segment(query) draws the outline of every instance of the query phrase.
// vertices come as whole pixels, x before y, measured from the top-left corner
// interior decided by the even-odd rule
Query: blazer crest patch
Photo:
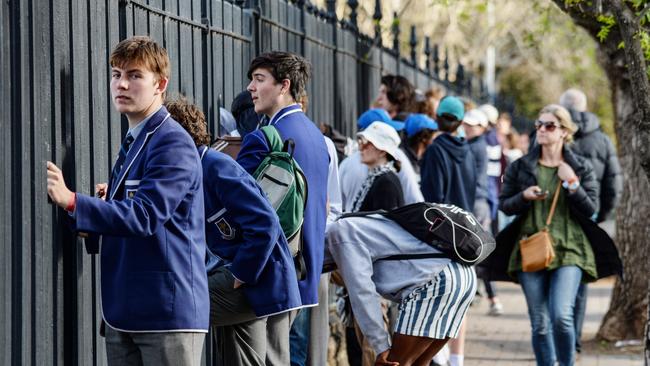
[[[235,229],[230,225],[226,219],[222,217],[222,218],[218,219],[215,223],[223,239],[227,240],[231,240],[235,238],[236,234]]]

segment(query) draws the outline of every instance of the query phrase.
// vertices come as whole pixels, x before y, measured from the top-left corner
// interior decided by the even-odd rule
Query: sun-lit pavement
[[[530,327],[525,300],[519,285],[500,282],[495,283],[499,297],[504,306],[504,314],[498,317],[487,316],[487,311],[489,306],[487,299],[483,299],[478,305],[472,307],[469,313],[465,361],[465,366],[485,366],[489,365],[520,366],[535,366],[534,358],[530,340]],[[583,334],[583,340],[593,339],[598,329],[600,322],[608,307],[613,281],[605,280],[589,285],[589,296]],[[642,352],[628,354],[610,354],[605,354],[598,351],[598,347],[594,346],[592,341],[592,346],[585,349],[576,365],[581,366],[635,366],[643,364]]]

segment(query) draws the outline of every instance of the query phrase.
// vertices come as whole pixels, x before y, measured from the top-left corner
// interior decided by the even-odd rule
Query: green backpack
[[[303,247],[302,227],[304,219],[304,212],[307,201],[307,181],[302,170],[293,157],[295,146],[293,139],[287,139],[284,143],[275,126],[265,126],[261,129],[267,141],[270,151],[252,175],[266,195],[268,200],[276,211],[282,228],[288,242],[290,251],[293,258],[299,280],[303,280],[306,274],[304,260],[302,255]]]

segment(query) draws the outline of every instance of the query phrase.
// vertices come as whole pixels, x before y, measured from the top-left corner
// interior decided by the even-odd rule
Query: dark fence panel
[[[245,74],[252,56],[262,51],[283,50],[302,54],[313,63],[313,78],[308,85],[309,115],[315,122],[330,123],[349,137],[355,135],[357,116],[370,106],[377,93],[382,73],[399,73],[404,75],[422,90],[434,85],[451,87],[391,49],[358,32],[354,24],[302,1],[272,0],[255,1],[201,0],[168,1],[162,0],[3,1],[0,5],[0,117],[6,132],[0,138],[2,152],[0,196],[3,201],[0,228],[0,286],[3,296],[0,302],[0,365],[105,365],[104,341],[97,335],[100,318],[98,257],[86,254],[82,239],[73,236],[67,225],[68,215],[47,203],[45,162],[50,159],[63,168],[70,187],[80,193],[93,193],[95,183],[106,181],[126,126],[126,121],[113,110],[109,92],[110,70],[108,63],[110,51],[121,39],[138,34],[150,35],[167,48],[171,61],[170,95],[182,93],[200,105],[205,112],[212,135],[218,135],[219,106],[229,109],[232,99],[249,84]],[[211,364],[211,343],[207,342],[205,363]]]
[[[14,206],[11,198],[13,186],[5,178],[0,185],[0,199],[4,203],[0,209],[1,218],[0,225],[0,286],[0,294],[4,294],[0,300],[0,363],[10,366],[13,354],[12,310],[13,288],[12,262],[14,257],[12,252],[13,230],[12,210]],[[1,2],[0,7],[0,63],[0,97],[0,120],[6,132],[0,135],[0,148],[2,156],[0,160],[0,170],[6,176],[13,177],[13,169],[12,138],[14,126],[10,121],[12,121],[12,104],[11,93],[14,79],[11,75],[11,56],[6,50],[11,50],[11,36],[15,33],[11,32],[11,10],[8,2]]]

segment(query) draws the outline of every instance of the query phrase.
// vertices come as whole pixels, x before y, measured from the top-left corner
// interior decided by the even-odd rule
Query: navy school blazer
[[[101,254],[101,294],[103,319],[111,328],[132,332],[155,332],[174,331],[207,332],[209,324],[209,299],[204,260],[206,256],[202,175],[200,159],[192,139],[180,125],[172,119],[165,108],[161,107],[147,122],[129,150],[114,187],[109,187],[107,201],[78,193],[73,219],[75,230],[102,235]]]
[[[303,227],[304,251],[304,258],[306,266],[306,278],[299,283],[302,305],[307,306],[318,304],[318,286],[322,270],[324,251],[324,238],[327,210],[326,206],[327,198],[327,184],[329,168],[329,157],[325,140],[321,132],[309,118],[303,113],[298,104],[293,104],[282,109],[274,115],[269,124],[274,125],[283,140],[292,139],[295,143],[295,149],[294,158],[302,169],[307,179],[308,195]],[[237,161],[251,175],[270,151],[262,131],[258,129],[244,137]]]
[[[253,177],[244,170],[239,164],[226,154],[202,146],[198,148],[202,158],[207,245],[210,252],[228,262],[233,276],[244,282],[242,289],[256,315],[260,317],[281,313],[301,306],[297,278],[291,254],[277,215]]]

